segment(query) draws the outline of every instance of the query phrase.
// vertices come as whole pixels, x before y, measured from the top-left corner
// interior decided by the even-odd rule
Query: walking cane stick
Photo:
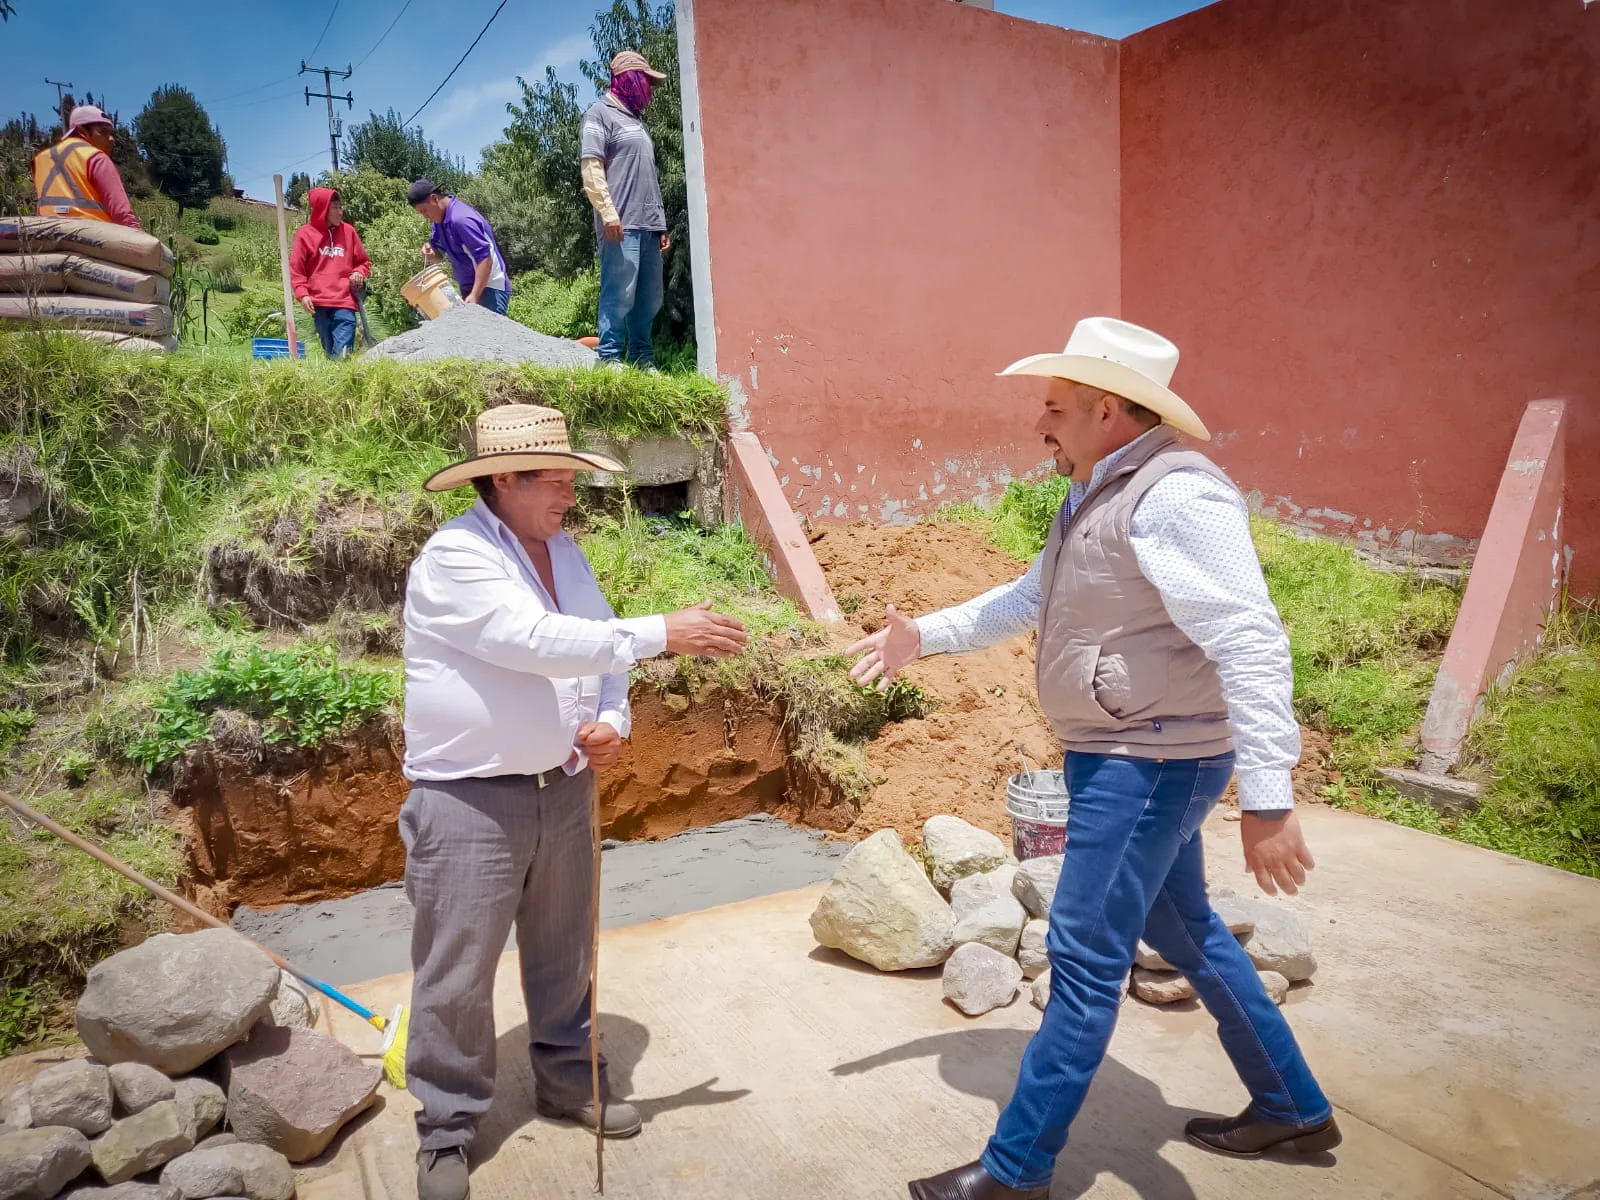
[[[597,992],[600,920],[601,872],[601,826],[600,791],[597,780],[592,786],[592,835],[594,860],[593,865],[593,913],[590,994],[591,1039],[590,1046],[592,1093],[596,1125],[596,1193],[604,1194],[604,1112],[600,1090],[598,1005]]]

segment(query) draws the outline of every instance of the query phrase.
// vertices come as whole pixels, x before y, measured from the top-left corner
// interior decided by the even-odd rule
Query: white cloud
[[[504,105],[520,97],[521,93],[514,76],[456,88],[448,94],[438,110],[427,122],[433,129],[443,129],[464,123],[491,105],[497,121],[504,110]],[[559,72],[575,66],[583,56],[592,52],[592,43],[587,34],[577,34],[564,39],[544,49],[536,59],[517,74],[531,82],[542,78],[547,67],[553,67]]]

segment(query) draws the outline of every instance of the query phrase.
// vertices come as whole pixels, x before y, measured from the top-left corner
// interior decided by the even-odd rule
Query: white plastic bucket
[[[1066,842],[1066,821],[1070,801],[1062,771],[1058,769],[1021,772],[1009,778],[1007,786],[1006,809],[1011,819],[1013,853],[1019,861],[1063,853]]]

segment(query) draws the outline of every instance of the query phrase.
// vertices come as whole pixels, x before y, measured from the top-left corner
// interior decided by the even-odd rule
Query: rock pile
[[[108,959],[92,969],[77,1014],[80,1035],[94,1057],[53,1065],[0,1098],[0,1197],[4,1200],[209,1200],[290,1200],[295,1191],[293,1164],[319,1155],[344,1125],[373,1102],[381,1074],[337,1041],[311,1029],[317,1010],[308,993],[247,943],[226,929],[156,937]],[[232,1133],[212,1133],[226,1119]]]
[[[1000,839],[953,816],[934,816],[924,824],[921,861],[906,850],[894,830],[881,830],[857,845],[843,861],[810,920],[817,941],[887,972],[944,965],[944,997],[961,1011],[974,1016],[1011,1003],[1027,980],[1034,1005],[1044,1009],[1051,988],[1047,949],[1048,915],[1063,865],[1062,855],[1016,862]],[[1212,906],[1252,960],[1272,1000],[1282,1005],[1292,983],[1310,979],[1318,967],[1300,916],[1284,905],[1238,897],[1230,888],[1210,888]],[[1159,1006],[1193,998],[1193,986],[1152,948],[1141,941],[1122,993]]]
[[[368,356],[413,361],[464,359],[507,363],[526,362],[549,367],[593,367],[599,359],[594,351],[574,341],[542,334],[479,305],[457,304],[410,331],[386,338],[368,352]]]

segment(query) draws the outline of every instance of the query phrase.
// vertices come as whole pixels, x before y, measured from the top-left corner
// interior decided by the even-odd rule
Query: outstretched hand
[[[920,631],[913,620],[900,614],[892,604],[885,609],[886,623],[882,628],[848,647],[845,654],[861,656],[849,672],[851,679],[863,687],[876,683],[877,689],[883,692],[905,666],[918,658],[921,652]]]
[[[1296,814],[1291,810],[1286,816],[1270,819],[1249,811],[1241,813],[1240,825],[1246,869],[1254,874],[1261,890],[1274,896],[1280,889],[1287,894],[1294,895],[1316,864],[1304,839]]]
[[[667,650],[674,654],[722,658],[734,656],[741,652],[749,641],[749,636],[742,622],[734,617],[710,610],[710,601],[705,601],[690,608],[666,615]]]

